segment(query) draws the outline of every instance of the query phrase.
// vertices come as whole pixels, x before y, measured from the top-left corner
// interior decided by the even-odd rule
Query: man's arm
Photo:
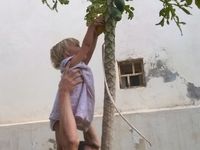
[[[79,140],[77,132],[75,119],[72,110],[71,103],[70,94],[73,90],[76,85],[82,82],[81,73],[80,75],[80,70],[77,69],[69,70],[69,65],[68,65],[65,70],[61,78],[61,80],[59,84],[58,92],[59,100],[60,118],[59,125],[59,130],[57,131],[59,135],[61,147],[67,147],[67,149],[72,150],[77,150],[77,141]]]

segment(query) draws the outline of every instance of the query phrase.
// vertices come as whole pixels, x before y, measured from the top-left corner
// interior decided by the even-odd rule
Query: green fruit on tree
[[[115,7],[111,7],[111,15],[114,19],[116,21],[120,21],[122,17],[122,13]]]
[[[125,5],[125,1],[123,0],[114,0],[114,3],[118,10],[122,13],[123,13]]]

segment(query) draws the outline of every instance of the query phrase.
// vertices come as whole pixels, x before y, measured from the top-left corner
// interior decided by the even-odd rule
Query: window
[[[120,79],[120,88],[123,89],[128,88],[141,86],[145,86],[144,75],[143,59],[141,58],[139,59],[135,59],[123,61],[118,62],[119,71]]]

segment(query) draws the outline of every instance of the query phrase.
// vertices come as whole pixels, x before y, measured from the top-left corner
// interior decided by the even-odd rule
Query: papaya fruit
[[[122,15],[121,11],[120,11],[115,7],[111,7],[111,15],[115,21],[120,21],[122,17]]]
[[[124,12],[125,5],[125,1],[123,0],[114,0],[114,3],[117,9],[122,13]]]

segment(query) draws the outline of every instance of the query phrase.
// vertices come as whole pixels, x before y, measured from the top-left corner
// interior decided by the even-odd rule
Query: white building
[[[183,37],[174,23],[166,27],[155,26],[159,21],[158,13],[162,6],[159,1],[138,0],[130,3],[135,7],[135,16],[133,20],[129,21],[126,16],[117,24],[116,35],[116,55],[117,81],[116,102],[118,107],[124,114],[152,143],[152,148],[140,137],[135,132],[131,133],[127,125],[122,121],[120,117],[116,116],[115,126],[114,147],[115,150],[196,150],[200,149],[200,82],[199,78],[200,70],[197,65],[200,64],[200,53],[199,49],[200,45],[200,13],[195,6],[191,11],[193,15],[187,16],[180,12],[181,19],[188,24],[182,27],[183,31]],[[0,150],[33,150],[54,149],[55,143],[53,132],[50,131],[48,123],[48,116],[52,106],[61,74],[52,67],[49,57],[49,49],[57,42],[67,37],[73,37],[82,40],[86,31],[84,17],[86,8],[89,3],[85,0],[81,0],[71,1],[69,6],[65,7],[59,7],[59,13],[50,11],[41,1],[27,0],[14,1],[9,0],[1,2],[0,9],[0,88]],[[103,34],[99,39],[96,50],[90,64],[94,74],[96,93],[96,117],[94,122],[100,137],[101,131],[101,120],[102,112],[104,87],[103,82],[103,74],[101,54],[101,46],[103,42]],[[128,78],[123,76],[128,74]]]

